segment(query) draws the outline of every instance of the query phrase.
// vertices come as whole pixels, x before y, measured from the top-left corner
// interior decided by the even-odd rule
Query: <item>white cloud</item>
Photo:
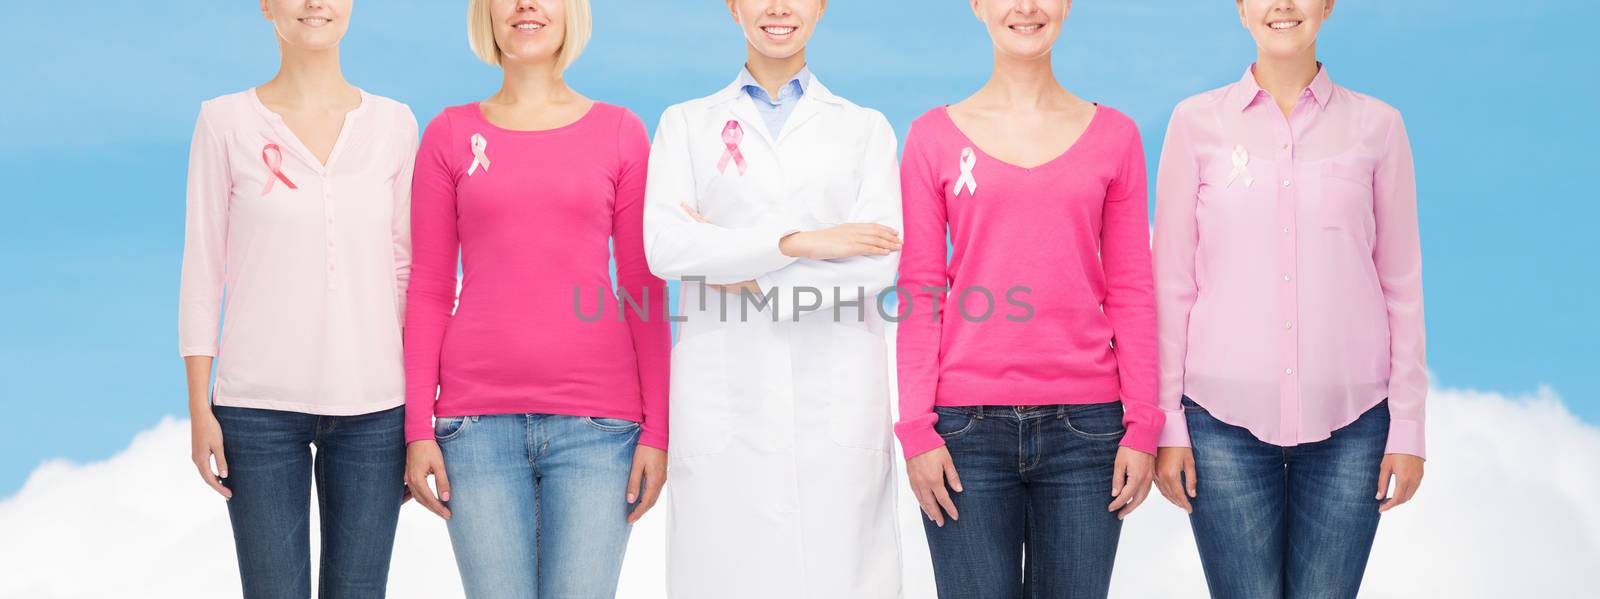
[[[1430,472],[1415,502],[1383,518],[1363,597],[1585,597],[1600,550],[1600,430],[1577,420],[1551,391],[1516,399],[1483,392],[1440,390],[1430,398]],[[1,544],[0,596],[38,598],[120,597],[209,598],[239,594],[225,504],[199,481],[188,462],[187,423],[170,419],[137,436],[125,451],[102,463],[49,462],[37,468],[19,494],[0,502],[0,528],[8,542]],[[1204,597],[1203,581],[1185,517],[1156,496],[1125,526],[1113,597]],[[413,504],[404,510],[391,579],[391,596],[402,598],[461,596],[443,524]],[[625,599],[662,597],[665,509],[649,517],[634,532],[620,594]],[[932,598],[927,552],[914,506],[901,494],[908,599]]]

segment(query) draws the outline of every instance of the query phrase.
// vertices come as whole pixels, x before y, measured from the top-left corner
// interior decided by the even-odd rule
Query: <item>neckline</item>
[[[989,160],[1013,169],[1028,172],[1044,169],[1053,166],[1069,157],[1097,127],[1102,115],[1104,107],[1097,102],[1093,102],[1094,112],[1085,128],[1074,142],[1059,154],[1042,163],[1030,167],[1018,165],[995,157],[980,146],[955,122],[949,112],[950,104],[945,104],[939,108],[939,113],[950,126],[977,154]]]
[[[498,132],[511,135],[526,136],[535,136],[559,133],[579,126],[596,114],[602,102],[595,100],[590,100],[590,106],[578,118],[566,124],[547,129],[529,130],[510,129],[497,125],[489,119],[482,109],[481,102],[473,102],[468,107],[473,116],[483,124]]]
[[[258,87],[252,86],[245,93],[255,109],[264,116],[289,146],[291,150],[301,154],[303,160],[321,172],[326,172],[337,160],[348,136],[354,116],[363,111],[372,103],[369,94],[360,87],[352,86],[358,92],[359,104],[345,113],[339,132],[330,151],[326,162],[322,162],[305,144],[279,113],[275,112],[259,98]]]

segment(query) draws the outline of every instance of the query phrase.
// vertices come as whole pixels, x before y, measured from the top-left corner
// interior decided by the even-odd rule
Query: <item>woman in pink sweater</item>
[[[930,111],[912,124],[902,165],[905,236],[899,286],[911,306],[901,306],[898,340],[900,422],[897,427],[914,493],[927,515],[926,527],[940,597],[1105,597],[1122,522],[1148,494],[1163,415],[1156,407],[1155,318],[1147,224],[1146,175],[1139,133],[1133,121],[1115,110],[1079,99],[1060,86],[1052,75],[1051,52],[1071,3],[981,0],[973,5],[995,44],[995,68],[989,83],[967,100]],[[954,254],[947,254],[947,230]]]
[[[590,11],[586,0],[474,0],[469,7],[469,35],[478,56],[504,69],[504,86],[488,100],[446,109],[425,128],[414,177],[412,224],[414,255],[405,329],[407,480],[418,500],[446,519],[467,596],[613,597],[631,524],[653,505],[664,481],[669,340],[665,283],[649,273],[642,246],[642,210],[649,145],[642,122],[624,108],[586,99],[567,86],[561,74],[580,54],[590,32]],[[613,294],[609,268],[613,244],[620,299]],[[457,288],[457,256],[465,278]]]

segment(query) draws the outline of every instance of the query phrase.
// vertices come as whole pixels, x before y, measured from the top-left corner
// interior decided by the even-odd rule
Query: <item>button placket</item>
[[[1299,430],[1301,390],[1298,357],[1298,331],[1294,324],[1298,317],[1298,286],[1294,281],[1298,263],[1298,242],[1295,234],[1298,214],[1298,196],[1294,182],[1297,166],[1292,154],[1293,142],[1292,117],[1280,123],[1280,157],[1276,173],[1280,184],[1277,190],[1277,212],[1278,224],[1283,233],[1278,242],[1278,272],[1282,273],[1282,282],[1278,287],[1277,305],[1282,324],[1282,336],[1279,342],[1280,365],[1282,374],[1280,380],[1280,429],[1285,439],[1297,439]]]
[[[322,189],[322,201],[325,217],[325,239],[326,243],[325,252],[327,289],[331,291],[337,289],[337,272],[336,265],[337,259],[336,224],[332,200],[330,178],[328,172],[323,172],[321,177]]]

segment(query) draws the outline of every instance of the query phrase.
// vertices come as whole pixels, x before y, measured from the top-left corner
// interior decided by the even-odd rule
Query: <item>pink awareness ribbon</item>
[[[723,129],[721,138],[726,148],[718,163],[719,173],[724,172],[730,159],[737,166],[740,175],[744,175],[747,169],[746,161],[739,148],[744,135],[740,124],[735,120],[730,120]]]
[[[269,194],[272,190],[276,181],[281,180],[289,189],[294,190],[299,188],[282,172],[281,168],[283,160],[281,148],[277,144],[269,143],[264,146],[261,157],[273,176],[269,178],[262,192],[263,195]]]

